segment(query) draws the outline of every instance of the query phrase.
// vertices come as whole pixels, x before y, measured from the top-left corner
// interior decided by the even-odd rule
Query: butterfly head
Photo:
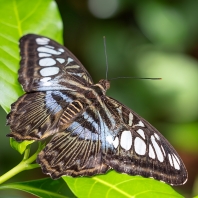
[[[101,79],[98,84],[102,86],[103,91],[104,95],[106,92],[110,87],[110,82],[109,81],[105,79]]]

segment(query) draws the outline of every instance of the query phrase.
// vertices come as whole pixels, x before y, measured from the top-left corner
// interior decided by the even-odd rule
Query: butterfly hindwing
[[[77,137],[73,137],[67,133],[63,132],[57,134],[53,136],[52,140],[47,145],[44,150],[40,152],[38,156],[37,161],[41,166],[43,173],[47,174],[51,176],[51,178],[56,179],[62,176],[67,175],[74,177],[81,176],[91,176],[104,173],[109,169],[109,166],[103,163],[102,160],[101,153],[97,151],[100,143],[98,142],[85,141],[81,140]]]
[[[37,161],[41,166],[44,173],[49,174],[54,180],[64,175],[69,175],[74,177],[79,176],[90,176],[98,174],[105,173],[110,167],[103,162],[102,155],[102,148],[99,130],[95,130],[99,125],[91,126],[94,124],[90,122],[92,118],[85,112],[77,118],[64,132],[59,133],[55,135],[45,148],[38,156]]]
[[[78,116],[70,126],[63,132],[55,135],[52,139],[47,145],[45,149],[39,154],[37,161],[41,166],[43,171],[47,174],[51,175],[51,177],[55,179],[59,177],[64,175],[79,176],[91,176],[97,174],[105,173],[111,167],[104,163],[103,157],[103,153],[106,152],[108,147],[113,147],[109,143],[104,136],[105,134],[108,136],[112,136],[113,130],[109,130],[109,128],[116,128],[116,122],[109,122],[110,118],[101,107],[97,101],[93,104],[88,106],[85,112]],[[103,121],[105,117],[106,121]]]
[[[55,90],[70,90],[75,91],[77,86],[83,85],[90,86],[93,82],[90,75],[80,62],[68,49],[54,41],[46,37],[41,36],[32,34],[24,35],[20,40],[20,52],[21,58],[19,74],[19,81],[23,87],[26,92],[38,91]]]

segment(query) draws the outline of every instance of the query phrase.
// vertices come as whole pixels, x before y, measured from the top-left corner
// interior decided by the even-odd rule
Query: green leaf
[[[35,180],[26,182],[12,183],[8,184],[0,185],[0,190],[13,189],[21,190],[29,193],[42,198],[67,198],[65,197],[73,198],[75,197],[62,179],[57,180],[53,180],[49,178],[44,178],[46,179]]]
[[[16,150],[21,154],[23,154],[26,149],[26,147],[34,142],[34,140],[28,141],[26,140],[22,142],[18,142],[16,141],[12,138],[10,138],[10,144],[12,148]]]
[[[0,11],[1,15],[0,22],[0,30],[1,28],[0,37],[0,92],[2,93],[0,99],[0,103],[6,112],[10,111],[10,106],[17,98],[23,94],[20,84],[18,82],[18,74],[17,72],[19,68],[19,52],[18,41],[22,35],[30,33],[34,33],[44,35],[56,40],[62,44],[62,24],[60,16],[55,2],[51,0],[47,0],[43,1],[39,0],[30,1],[24,0],[16,1],[18,0],[10,0],[8,1],[0,0]]]
[[[144,178],[140,176],[128,176],[130,175],[116,173],[115,171],[109,171],[108,174],[95,176],[90,178],[86,177],[73,178],[69,177],[63,177],[74,194],[79,198],[105,197],[108,198],[127,198],[131,197],[138,198],[153,198],[157,197],[164,198],[179,198],[183,197],[175,191],[172,187],[167,184],[158,181],[150,178]]]

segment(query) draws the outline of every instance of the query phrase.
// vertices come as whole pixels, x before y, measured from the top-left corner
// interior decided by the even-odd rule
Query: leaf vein
[[[116,186],[109,183],[105,181],[95,177],[93,179],[97,181],[102,184],[112,188],[113,189],[121,194],[125,195],[127,197],[131,198],[132,196],[131,195],[116,187]]]
[[[10,23],[6,23],[2,21],[0,21],[0,23],[9,27],[17,29],[17,26],[9,24]]]
[[[19,13],[18,13],[16,0],[13,0],[13,5],[15,16],[16,16],[18,31],[20,38],[22,36],[22,32],[21,25],[19,17]]]
[[[4,35],[0,33],[0,36],[5,39],[6,39],[11,42],[17,44],[19,43],[15,41],[17,40],[15,39],[13,39],[13,40],[7,36]]]
[[[48,195],[50,197],[54,196],[53,197],[65,198],[65,196],[52,192],[51,191],[49,195],[49,191],[37,188],[30,186],[25,186],[25,189],[21,188],[24,186],[22,184],[22,187],[19,183],[19,185],[15,183],[14,185],[2,185],[0,188],[3,189],[11,189],[9,188],[13,189],[20,190],[30,193],[34,195],[38,195],[35,193],[34,192],[34,191],[38,193],[38,192],[43,193],[46,195]]]
[[[39,10],[37,9],[41,3],[41,0],[34,6],[34,9],[33,7],[30,13],[29,11],[29,15],[28,13],[22,20],[21,18],[21,23],[22,23],[27,20],[30,16],[34,14],[36,10]]]
[[[95,181],[92,185],[89,191],[88,196],[89,198],[91,193],[93,189],[93,188],[95,185],[96,183],[97,185],[97,181]]]

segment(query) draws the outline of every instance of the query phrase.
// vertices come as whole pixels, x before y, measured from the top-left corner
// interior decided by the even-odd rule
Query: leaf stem
[[[0,177],[0,184],[4,183],[6,181],[11,178],[15,175],[18,174],[18,173],[23,171],[26,170],[26,161],[21,161],[19,164],[6,173]]]
[[[40,167],[38,164],[30,164],[35,161],[39,152],[41,151],[44,146],[44,144],[39,143],[39,146],[36,152],[30,157],[29,156],[30,151],[30,147],[29,145],[25,151],[23,159],[20,163],[6,173],[0,177],[0,184],[1,184],[8,180],[17,174],[25,170],[28,170]]]
[[[26,151],[25,149],[23,160],[29,159],[28,158],[30,153],[30,149],[31,145],[29,145],[26,147]]]

